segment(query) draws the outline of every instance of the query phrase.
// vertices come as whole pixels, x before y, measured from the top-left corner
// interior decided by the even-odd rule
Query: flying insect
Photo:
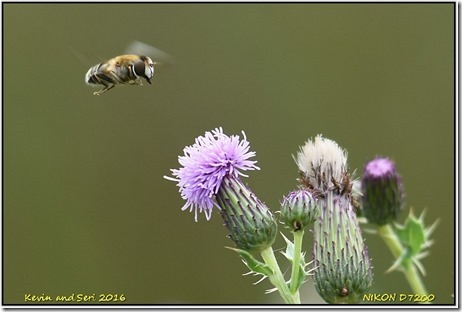
[[[162,63],[172,63],[172,57],[166,53],[150,45],[137,41],[133,41],[128,47],[124,55],[117,56],[107,61],[95,65],[88,70],[85,76],[85,82],[90,85],[102,85],[104,88],[92,94],[96,95],[100,95],[112,89],[117,85],[143,85],[142,79],[146,80],[149,84],[153,84],[151,80],[154,74],[154,65],[159,64],[158,62],[155,62],[147,55],[154,56],[158,59],[162,60]]]
[[[92,94],[96,95],[100,95],[110,90],[119,84],[138,85],[143,85],[142,78],[144,78],[149,84],[153,83],[150,81],[154,74],[154,66],[156,63],[152,61],[152,59],[146,56],[130,54],[117,56],[105,62],[103,62],[92,67],[88,71],[85,76],[85,81],[87,84],[102,85],[104,88]]]

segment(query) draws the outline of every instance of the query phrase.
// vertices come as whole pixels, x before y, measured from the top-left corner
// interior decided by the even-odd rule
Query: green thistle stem
[[[385,225],[378,228],[378,232],[389,248],[395,258],[398,259],[402,256],[405,250],[396,234],[393,229],[391,225]],[[421,295],[428,295],[427,291],[416,269],[415,265],[411,262],[409,260],[405,260],[402,264],[405,276],[410,286],[414,293]]]
[[[387,245],[395,258],[397,259],[404,253],[404,249],[401,244],[390,225],[384,225],[386,226],[379,227],[378,230],[379,235],[380,235]]]
[[[294,256],[292,267],[291,277],[290,290],[292,294],[298,294],[298,287],[296,281],[298,278],[300,267],[299,263],[300,263],[301,254],[303,237],[304,232],[303,229],[302,230],[296,231],[293,232],[294,240]]]
[[[272,247],[270,247],[262,251],[261,250],[261,255],[266,264],[273,270],[274,274],[269,276],[271,283],[277,288],[285,302],[291,304],[300,304],[300,300],[299,293],[291,294],[291,293],[285,281],[274,254]]]

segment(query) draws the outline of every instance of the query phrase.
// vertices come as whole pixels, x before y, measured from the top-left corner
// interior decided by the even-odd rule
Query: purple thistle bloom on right
[[[369,223],[381,226],[388,224],[395,221],[404,204],[404,190],[401,177],[397,171],[394,162],[387,158],[378,156],[367,163],[364,168],[361,180],[361,191],[363,195],[362,200],[362,212]]]

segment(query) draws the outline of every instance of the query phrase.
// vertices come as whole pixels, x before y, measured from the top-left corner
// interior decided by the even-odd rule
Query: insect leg
[[[104,87],[102,90],[92,93],[95,95],[99,95],[111,89],[115,86],[114,81],[104,75],[99,74],[95,74],[96,78],[98,79],[98,83],[104,85]]]
[[[104,88],[101,90],[93,93],[93,95],[100,95],[105,92],[106,92],[115,87],[115,85],[113,84],[111,85],[106,85],[105,88]]]

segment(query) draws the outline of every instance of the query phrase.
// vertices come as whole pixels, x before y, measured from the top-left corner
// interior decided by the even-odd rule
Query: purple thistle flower
[[[247,160],[255,156],[255,152],[249,150],[249,143],[246,139],[245,133],[242,131],[243,138],[241,141],[237,135],[231,136],[227,136],[220,127],[210,132],[206,132],[204,136],[199,136],[193,145],[184,148],[184,156],[179,156],[178,160],[181,166],[179,169],[171,169],[173,177],[164,176],[167,180],[175,181],[180,190],[181,197],[187,201],[181,210],[195,210],[195,219],[197,222],[197,212],[204,212],[208,221],[211,217],[211,213],[214,206],[218,207],[214,199],[225,177],[230,177],[247,176],[240,171],[259,169],[256,165],[256,161]]]
[[[363,197],[362,196],[363,210],[364,214],[370,223],[376,224],[382,226],[396,220],[398,215],[402,208],[404,203],[404,190],[400,175],[397,171],[394,163],[389,158],[383,157],[376,157],[365,165],[363,172],[361,184]]]

